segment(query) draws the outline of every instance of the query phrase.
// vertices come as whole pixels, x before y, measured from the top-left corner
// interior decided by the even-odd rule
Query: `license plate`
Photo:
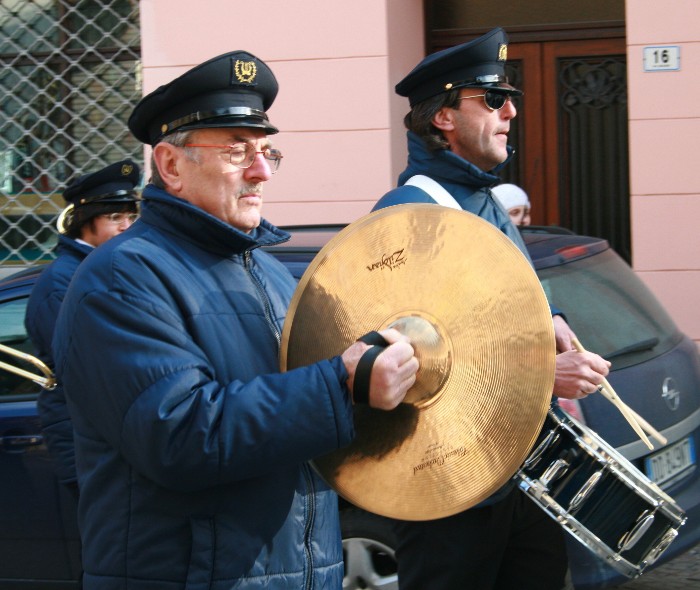
[[[655,454],[651,455],[645,459],[645,468],[647,476],[651,480],[660,485],[667,483],[674,479],[680,474],[694,466],[696,462],[695,450],[692,438],[688,437],[681,440]]]

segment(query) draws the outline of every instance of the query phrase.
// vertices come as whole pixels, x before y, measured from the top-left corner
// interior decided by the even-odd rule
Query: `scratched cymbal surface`
[[[325,245],[306,270],[293,297],[282,334],[281,370],[288,370],[337,355],[368,331],[394,327],[410,337],[421,365],[415,384],[397,410],[386,412],[359,405],[353,406],[357,436],[351,445],[314,461],[317,470],[339,494],[357,506],[381,515],[408,520],[424,520],[445,517],[476,505],[506,483],[523,463],[545,420],[554,381],[555,345],[550,310],[538,279],[528,260],[501,231],[471,213],[430,204],[407,204],[378,210],[347,226]]]

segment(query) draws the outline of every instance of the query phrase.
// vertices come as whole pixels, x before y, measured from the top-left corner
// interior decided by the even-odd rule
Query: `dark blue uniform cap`
[[[141,199],[134,190],[140,180],[140,167],[132,161],[127,159],[107,166],[99,171],[83,175],[72,181],[64,191],[63,196],[67,203],[77,207],[91,203],[108,203],[135,202]]]
[[[428,55],[401,81],[395,86],[396,94],[407,97],[411,106],[438,94],[462,87],[487,88],[501,87],[513,94],[522,94],[509,85],[505,72],[508,38],[503,28],[496,28],[484,35],[472,41]]]
[[[279,130],[269,122],[266,112],[272,104],[278,92],[278,83],[270,68],[260,59],[245,51],[234,51],[213,58],[193,68],[147,95],[137,104],[128,121],[129,128],[135,137],[146,144],[155,145],[166,135],[174,132],[202,128],[240,127],[264,129],[267,134],[276,134]]]

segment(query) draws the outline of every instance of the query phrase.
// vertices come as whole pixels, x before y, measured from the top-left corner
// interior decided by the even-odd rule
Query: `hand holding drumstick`
[[[654,448],[644,431],[648,433],[662,444],[667,444],[667,439],[650,425],[646,421],[623,402],[605,378],[604,379],[598,389],[603,396],[616,406],[635,431],[645,443],[650,450]],[[572,343],[578,352],[587,352],[576,338],[572,338]]]

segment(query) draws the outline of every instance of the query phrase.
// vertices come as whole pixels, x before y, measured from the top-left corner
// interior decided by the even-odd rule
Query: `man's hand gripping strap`
[[[370,380],[372,368],[377,357],[389,344],[378,332],[372,331],[357,339],[371,346],[361,357],[356,368],[353,386],[353,399],[355,403],[369,404],[369,400]]]

